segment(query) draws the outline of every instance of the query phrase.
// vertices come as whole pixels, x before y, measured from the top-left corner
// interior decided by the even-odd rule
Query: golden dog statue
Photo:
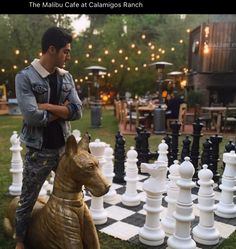
[[[28,231],[25,242],[27,248],[34,249],[100,249],[97,231],[87,206],[84,202],[82,189],[83,185],[95,196],[99,197],[107,193],[109,189],[109,185],[103,176],[99,168],[98,161],[93,155],[88,152],[89,148],[89,137],[86,133],[77,145],[74,136],[70,136],[67,140],[64,153],[59,163],[56,173],[54,182],[53,191],[48,200],[44,201],[39,198],[34,207],[32,213]],[[10,204],[4,222],[4,227],[7,234],[14,237],[15,210],[19,199],[17,196]]]

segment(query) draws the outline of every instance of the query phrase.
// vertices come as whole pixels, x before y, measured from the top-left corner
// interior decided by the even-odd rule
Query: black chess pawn
[[[170,157],[170,163],[173,164],[174,162],[174,160],[178,160],[178,139],[180,135],[180,130],[181,124],[176,121],[175,122],[171,124],[172,136],[172,147]]]
[[[183,146],[181,154],[181,162],[183,162],[185,157],[190,157],[190,151],[191,139],[190,141],[188,134],[183,141]]]
[[[230,141],[225,145],[225,151],[223,152],[229,152],[233,150],[235,151],[236,147],[232,140],[228,140]]]
[[[151,134],[151,133],[146,131],[143,127],[139,127],[136,129],[135,144],[135,150],[137,151],[138,155],[138,160],[137,164],[139,169],[139,174],[140,172],[140,167],[141,163],[148,163],[151,157],[151,153],[152,154],[149,149],[149,138]]]
[[[212,155],[211,159],[212,161],[212,165],[210,169],[212,170],[213,174],[213,180],[218,184],[219,182],[220,176],[218,172],[218,163],[220,159],[219,158],[219,145],[222,141],[222,136],[215,135],[210,137],[210,141],[212,142]]]
[[[198,167],[199,153],[199,149],[200,137],[202,136],[201,131],[203,127],[203,123],[201,123],[199,119],[195,119],[197,120],[193,123],[193,132],[192,137],[193,135],[193,141],[191,149],[190,157],[193,165],[194,165],[195,171],[194,176],[193,174],[193,179],[195,179],[196,181],[198,174]]]
[[[211,153],[212,148],[212,144],[209,138],[207,138],[205,142],[203,144],[203,148],[201,156],[201,166],[205,164],[209,165],[208,166],[208,169],[210,169],[211,157],[212,151]]]
[[[116,140],[114,152],[114,171],[115,175],[113,179],[113,182],[116,183],[123,183],[125,182],[124,178],[125,174],[125,167],[124,165],[126,156],[125,151],[125,140],[123,136],[122,136],[120,132],[118,132],[116,136]]]

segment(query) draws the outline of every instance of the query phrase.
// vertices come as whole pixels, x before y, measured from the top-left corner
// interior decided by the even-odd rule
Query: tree
[[[29,63],[35,58],[39,57],[39,53],[41,50],[41,37],[43,33],[48,27],[53,26],[62,26],[68,28],[72,30],[70,25],[71,21],[66,15],[0,15],[0,28],[2,32],[0,34],[0,52],[1,56],[0,61],[0,79],[3,83],[7,84],[7,88],[14,91],[14,82],[15,74]]]

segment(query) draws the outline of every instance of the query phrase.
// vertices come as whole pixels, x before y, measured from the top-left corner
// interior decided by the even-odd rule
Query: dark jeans
[[[27,230],[32,209],[37,199],[42,186],[52,170],[55,171],[58,165],[60,155],[64,148],[55,150],[50,149],[46,149],[38,150],[31,148],[27,148],[27,151],[25,157],[23,173],[23,179],[22,190],[20,198],[16,212],[16,241],[24,241]]]

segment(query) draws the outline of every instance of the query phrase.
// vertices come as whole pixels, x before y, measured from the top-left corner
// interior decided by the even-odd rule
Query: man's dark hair
[[[51,27],[43,34],[41,42],[42,52],[42,53],[46,53],[48,49],[50,46],[54,46],[55,47],[57,51],[64,47],[67,44],[72,42],[72,36],[66,29],[58,27]]]

